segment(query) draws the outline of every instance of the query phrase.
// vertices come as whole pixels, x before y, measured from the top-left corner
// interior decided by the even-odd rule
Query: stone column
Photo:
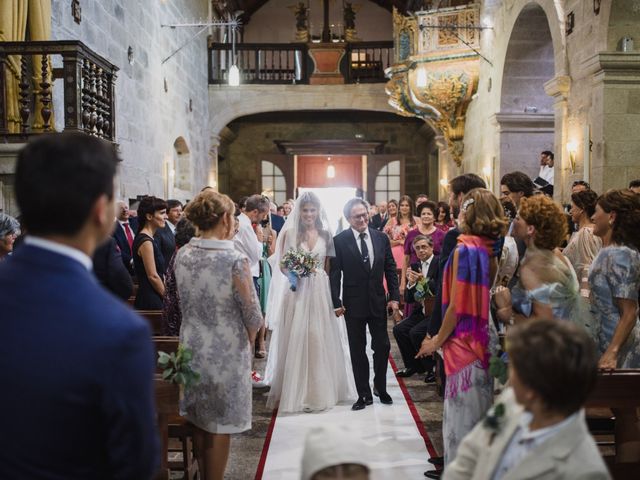
[[[566,201],[571,193],[570,185],[568,184],[571,173],[569,154],[567,150],[568,124],[568,97],[571,85],[571,78],[568,76],[557,76],[544,84],[545,93],[554,98],[554,128],[555,132],[554,147],[554,198],[558,201]]]
[[[636,133],[640,128],[640,52],[602,52],[585,60],[583,66],[587,72],[593,74],[592,115],[593,149],[591,167],[591,185],[598,194],[612,188],[620,188],[627,187],[629,181],[640,177],[640,140]]]
[[[216,135],[212,135],[210,139],[209,158],[209,168],[207,181],[205,185],[213,187],[217,192],[219,188],[218,183],[218,151],[220,144],[220,136]]]

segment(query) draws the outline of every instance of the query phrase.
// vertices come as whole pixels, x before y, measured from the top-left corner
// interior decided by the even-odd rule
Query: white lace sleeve
[[[252,276],[247,258],[240,258],[234,264],[232,273],[233,279],[233,283],[234,297],[240,308],[243,324],[252,338],[263,325],[263,319],[260,308],[259,301],[255,289]]]

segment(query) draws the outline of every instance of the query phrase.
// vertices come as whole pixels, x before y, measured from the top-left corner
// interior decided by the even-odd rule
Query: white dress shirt
[[[238,216],[239,222],[239,229],[233,240],[236,250],[247,256],[253,277],[259,277],[259,261],[262,255],[262,245],[258,240],[250,219],[246,214],[242,213]]]
[[[125,234],[125,239],[126,237],[126,229],[124,224],[126,223],[129,227],[131,231],[132,236],[135,238],[136,232],[134,232],[129,221],[122,221],[118,219],[117,221],[120,226]]]
[[[168,220],[167,219],[166,223],[169,227],[173,235],[175,236],[176,230],[176,226],[171,222]]]
[[[91,271],[93,267],[92,259],[87,255],[79,250],[62,244],[38,237],[27,235],[24,241],[25,245],[30,245],[50,251],[70,258],[82,264],[87,270]]]
[[[539,174],[538,176],[549,183],[550,185],[554,185],[554,168],[546,165],[542,165],[540,168]]]
[[[520,419],[520,425],[513,435],[507,447],[504,451],[501,459],[493,475],[492,480],[500,480],[512,469],[517,467],[528,454],[532,450],[545,442],[560,432],[563,428],[574,420],[582,411],[578,411],[568,417],[564,420],[554,425],[544,428],[532,431],[529,428],[534,415],[528,412],[523,412]]]
[[[364,240],[368,250],[370,266],[372,267],[374,262],[374,251],[370,233],[368,229],[363,232],[365,235]],[[359,252],[362,254],[360,235],[360,232],[351,227],[351,230],[354,235]]]

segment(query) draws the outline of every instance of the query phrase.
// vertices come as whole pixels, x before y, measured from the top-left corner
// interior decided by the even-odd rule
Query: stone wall
[[[356,135],[366,141],[386,140],[385,154],[403,154],[405,158],[405,192],[412,196],[427,191],[429,187],[429,175],[428,171],[429,157],[434,148],[432,131],[425,129],[423,124],[414,120],[387,122],[366,122],[350,123],[338,121],[330,122],[289,122],[283,115],[283,121],[266,123],[245,122],[240,119],[230,124],[225,136],[229,143],[222,141],[224,158],[219,164],[220,191],[228,194],[235,199],[261,191],[261,180],[259,176],[259,163],[262,154],[279,154],[274,140],[354,139]]]
[[[207,61],[206,32],[187,44],[198,29],[193,28],[161,29],[161,24],[193,22],[206,19],[208,14],[208,0],[103,0],[82,2],[82,21],[78,26],[71,16],[70,1],[53,1],[52,39],[79,39],[92,49],[120,68],[116,85],[116,135],[123,160],[117,184],[118,195],[124,198],[132,198],[141,193],[183,199],[191,198],[207,182],[210,165],[209,155]],[[188,157],[177,155],[174,144],[181,136],[188,149]],[[187,46],[162,65],[163,60],[186,42]],[[130,45],[133,50],[133,64],[129,64],[127,52]],[[64,114],[56,110],[56,122],[61,122]],[[55,94],[61,95],[59,88]]]
[[[271,0],[255,12],[245,28],[244,37],[244,42],[251,43],[288,43],[295,41],[295,16],[289,6],[299,3],[295,0]],[[356,14],[356,29],[361,40],[366,41],[391,40],[393,36],[392,31],[392,18],[390,12],[370,1],[360,2],[360,8]],[[313,35],[320,35],[323,27],[322,8],[322,2],[312,2],[310,15],[311,31]],[[341,2],[330,2],[330,22],[336,26],[344,24]]]
[[[556,154],[556,198],[566,201],[569,197],[571,181],[586,178],[598,192],[611,188],[625,187],[631,179],[640,177],[640,145],[634,133],[640,125],[640,109],[637,99],[640,94],[640,54],[616,52],[620,38],[627,35],[640,39],[640,9],[633,7],[633,3],[620,0],[602,0],[600,14],[594,12],[593,3],[580,0],[516,0],[509,2],[484,0],[481,12],[483,25],[493,28],[482,32],[482,52],[492,64],[482,61],[478,94],[468,109],[463,170],[479,172],[486,166],[493,171],[493,183],[497,185],[501,172],[523,165],[511,156],[512,151],[531,151],[536,143],[544,143],[549,128],[540,114],[549,116],[548,104],[527,119],[524,111],[517,114],[519,118],[500,117],[501,109],[513,104],[508,73],[509,49],[514,41],[519,41],[518,20],[525,9],[540,8],[547,20],[553,53],[548,52],[539,64],[543,68],[553,60],[553,71],[545,85],[545,90],[552,100],[553,149]],[[565,19],[572,11],[575,21],[572,33],[566,34]],[[532,133],[525,136],[514,130],[514,123],[520,129]],[[533,161],[541,147],[530,153]],[[527,94],[527,89],[518,87],[517,91]],[[570,155],[569,146],[574,150]]]

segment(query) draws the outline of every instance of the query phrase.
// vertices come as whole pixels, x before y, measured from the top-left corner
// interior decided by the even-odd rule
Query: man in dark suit
[[[161,272],[164,274],[172,257],[176,250],[175,233],[177,224],[182,217],[182,205],[180,201],[172,199],[167,200],[167,220],[165,223],[165,227],[161,229],[157,229],[154,238],[163,256],[165,271]]]
[[[383,201],[378,203],[377,208],[378,206],[378,213],[372,216],[370,220],[369,226],[375,230],[382,231],[388,220],[387,203]]]
[[[148,323],[100,286],[91,271],[91,257],[97,245],[110,235],[114,217],[113,188],[118,159],[112,144],[86,134],[74,132],[36,136],[18,155],[15,178],[16,197],[28,235],[23,244],[11,258],[0,263],[0,306],[3,344],[0,350],[0,367],[3,373],[3,393],[0,397],[0,411],[6,412],[0,430],[0,479],[76,480],[115,478],[133,480],[151,480],[159,465],[159,449],[154,402],[154,353]],[[66,211],[65,216],[52,216],[50,211]]]
[[[422,303],[415,300],[416,288],[418,282],[423,279],[427,279],[427,284],[432,296],[436,291],[436,281],[439,270],[438,257],[433,255],[433,242],[431,237],[419,235],[413,241],[413,246],[419,261],[411,265],[407,273],[408,281],[405,296],[405,301],[414,305],[411,315],[394,326],[393,333],[401,353],[405,367],[395,374],[399,377],[409,377],[417,373],[427,373],[425,381],[429,383],[436,381],[433,372],[434,363],[431,357],[423,360],[419,360],[415,358],[421,343],[427,332],[431,314],[425,315]]]
[[[360,410],[373,403],[369,379],[369,363],[366,353],[366,328],[369,327],[374,365],[374,392],[383,404],[393,404],[392,399],[386,391],[386,374],[390,345],[387,330],[387,308],[397,312],[399,301],[398,278],[388,236],[368,227],[368,205],[364,200],[356,198],[347,202],[343,212],[351,227],[334,237],[335,255],[331,260],[330,277],[332,300],[338,317],[344,314],[345,318],[355,382],[359,397],[352,407],[353,410]],[[387,304],[382,277],[386,278],[390,299]]]
[[[105,288],[118,297],[126,301],[133,294],[133,281],[122,261],[121,254],[114,238],[111,237],[97,247],[93,255],[93,269],[96,277]]]
[[[134,217],[130,216],[129,208],[125,202],[116,202],[116,221],[114,225],[112,235],[116,242],[121,254],[122,262],[132,277],[134,274],[134,269],[132,253],[133,243],[137,230],[137,221]]]

